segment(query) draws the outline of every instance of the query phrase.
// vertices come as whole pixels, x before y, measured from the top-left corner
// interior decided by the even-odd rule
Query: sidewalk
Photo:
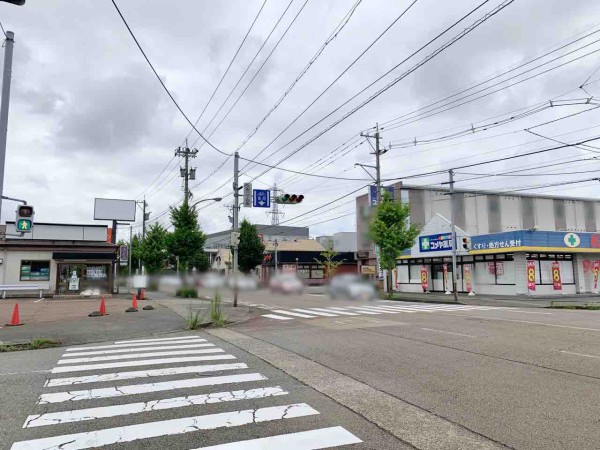
[[[131,297],[116,296],[106,299],[107,316],[99,317],[88,317],[88,314],[99,309],[100,299],[41,300],[34,298],[5,299],[0,301],[0,343],[21,343],[40,338],[56,340],[65,345],[69,345],[118,339],[124,339],[185,330],[185,321],[171,310],[152,301],[139,301],[138,312],[128,313],[124,312],[132,303]],[[5,327],[10,320],[15,303],[19,303],[20,320],[24,325],[16,327]],[[149,311],[141,309],[149,303],[157,309]]]
[[[506,306],[540,308],[549,307],[552,302],[566,302],[583,305],[589,303],[600,302],[600,295],[595,295],[591,294],[587,295],[568,296],[566,295],[530,297],[526,296],[505,296],[481,295],[469,296],[461,292],[458,296],[458,303],[469,305],[488,306]],[[448,295],[441,293],[431,293],[427,294],[419,293],[394,293],[394,297],[393,301],[405,301],[435,303],[455,303],[452,295]]]

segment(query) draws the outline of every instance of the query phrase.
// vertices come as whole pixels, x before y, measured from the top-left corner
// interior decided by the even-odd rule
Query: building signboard
[[[422,236],[419,237],[419,248],[420,252],[448,251],[452,249],[452,233],[444,233],[442,234],[438,234]]]
[[[366,275],[375,275],[376,273],[376,267],[374,266],[362,265],[361,268],[361,274]]]
[[[516,231],[474,236],[471,237],[471,251],[476,253],[482,251],[498,250],[501,252],[509,252],[516,249],[520,250],[543,251],[546,249],[572,251],[581,252],[590,249],[594,252],[600,251],[600,234],[597,233],[548,231],[538,231],[521,230]]]
[[[368,250],[366,251],[357,251],[357,259],[369,259],[369,252]]]
[[[283,273],[296,273],[297,269],[297,268],[296,264],[283,264],[281,269]]]

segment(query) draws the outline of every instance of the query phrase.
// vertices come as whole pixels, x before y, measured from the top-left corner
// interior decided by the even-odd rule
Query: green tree
[[[194,267],[198,270],[202,271],[208,269],[209,263],[203,249],[206,239],[206,235],[201,231],[198,221],[198,215],[195,207],[190,207],[187,201],[177,208],[171,208],[171,221],[174,227],[174,231],[169,234],[167,241],[167,248],[171,258],[179,260],[179,266],[182,271],[191,271]]]
[[[147,273],[152,274],[159,272],[163,267],[168,256],[167,245],[168,231],[158,223],[154,223],[147,232],[145,239],[141,242],[140,251],[141,258]]]
[[[344,261],[343,259],[339,260],[335,260],[339,255],[339,253],[334,251],[332,243],[328,241],[326,250],[321,253],[320,252],[321,260],[314,258],[317,263],[322,267],[325,272],[327,278],[333,277],[338,268]]]
[[[408,225],[408,220],[410,213],[410,209],[409,205],[395,202],[391,199],[389,193],[385,192],[381,202],[376,208],[375,214],[369,228],[369,235],[374,242],[379,248],[380,266],[388,272],[388,291],[391,297],[391,274],[397,263],[397,259],[403,251],[412,247],[420,231],[418,227],[413,224]]]
[[[263,259],[265,246],[261,241],[255,226],[251,224],[248,220],[244,219],[241,224],[240,229],[240,238],[238,260],[238,265],[241,272],[248,273],[263,261]]]

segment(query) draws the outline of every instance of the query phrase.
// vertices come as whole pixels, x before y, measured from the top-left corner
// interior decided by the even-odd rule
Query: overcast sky
[[[4,195],[26,199],[36,207],[37,222],[93,223],[93,198],[147,199],[152,219],[182,198],[182,184],[173,150],[183,144],[191,128],[164,92],[129,35],[110,0],[29,0],[22,8],[0,2],[0,19],[5,29],[15,32],[15,42]],[[526,128],[580,112],[573,116],[531,130],[568,143],[600,136],[600,114],[581,100],[600,93],[600,71],[593,75],[584,91],[579,88],[600,64],[600,49],[600,2],[592,0],[518,0],[282,163],[281,168],[303,170],[324,156],[315,174],[363,179],[369,176],[353,163],[373,164],[369,145],[357,134],[380,122],[384,144],[397,143],[382,159],[382,177],[395,178],[556,146],[556,142],[525,132]],[[292,0],[267,0],[253,29],[198,126],[216,147],[228,153],[240,148],[241,157],[254,158],[407,8],[412,1],[362,0],[341,31],[245,145],[241,146],[352,8],[356,1]],[[119,0],[118,5],[156,69],[186,114],[196,121],[262,5],[264,0],[225,1],[191,0]],[[502,2],[493,0],[351,102],[288,145],[284,146],[482,2],[467,0],[418,0],[363,57],[258,158],[268,164],[277,163]],[[275,182],[289,193],[306,193],[303,204],[283,208],[290,225],[311,225],[311,236],[354,229],[354,215],[318,223],[354,211],[353,195],[294,221],[290,219],[368,184],[364,181],[325,180],[272,170],[254,181],[254,188],[265,188]],[[459,183],[456,187],[509,189],[597,177],[599,149],[570,148],[464,170],[473,173],[494,173],[528,167],[527,177],[491,177]],[[188,144],[200,150],[193,164],[197,169],[192,200],[231,194],[232,157],[217,172],[201,184],[226,159],[191,133]],[[232,196],[199,212],[203,229],[210,233],[229,227],[227,206]],[[493,94],[426,118],[413,112],[480,83],[484,84],[449,99],[461,103],[498,89]],[[530,191],[598,198],[598,181]],[[535,106],[561,99],[567,101],[484,131],[476,127],[529,111]],[[225,120],[214,130],[248,84],[297,14],[295,22]],[[287,12],[227,102],[217,112],[287,7]],[[263,210],[242,209],[241,215],[256,223],[271,223]],[[473,125],[476,133],[429,144],[423,141],[465,131]],[[405,180],[411,184],[440,184],[447,175]],[[14,220],[14,202],[4,202],[2,220]],[[490,78],[550,52],[547,56],[485,84]],[[259,175],[265,166],[249,167],[240,181]],[[513,83],[564,63],[568,64],[509,87]],[[389,121],[402,116],[421,119],[410,123]],[[564,165],[538,169],[534,168],[564,160]],[[350,140],[348,151],[336,149]],[[158,222],[169,225],[167,213]],[[406,147],[403,143],[416,140],[417,145]],[[457,174],[457,180],[475,177]]]

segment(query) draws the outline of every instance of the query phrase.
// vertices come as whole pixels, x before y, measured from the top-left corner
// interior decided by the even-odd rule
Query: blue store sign
[[[443,234],[428,235],[419,237],[419,246],[420,252],[424,252],[445,251],[452,250],[452,233],[445,233]]]
[[[493,250],[510,250],[524,247],[530,251],[541,251],[563,249],[566,251],[577,249],[593,249],[596,251],[600,250],[600,234],[596,233],[544,231],[534,231],[521,230],[517,231],[475,236],[471,236],[471,245],[472,251]]]

